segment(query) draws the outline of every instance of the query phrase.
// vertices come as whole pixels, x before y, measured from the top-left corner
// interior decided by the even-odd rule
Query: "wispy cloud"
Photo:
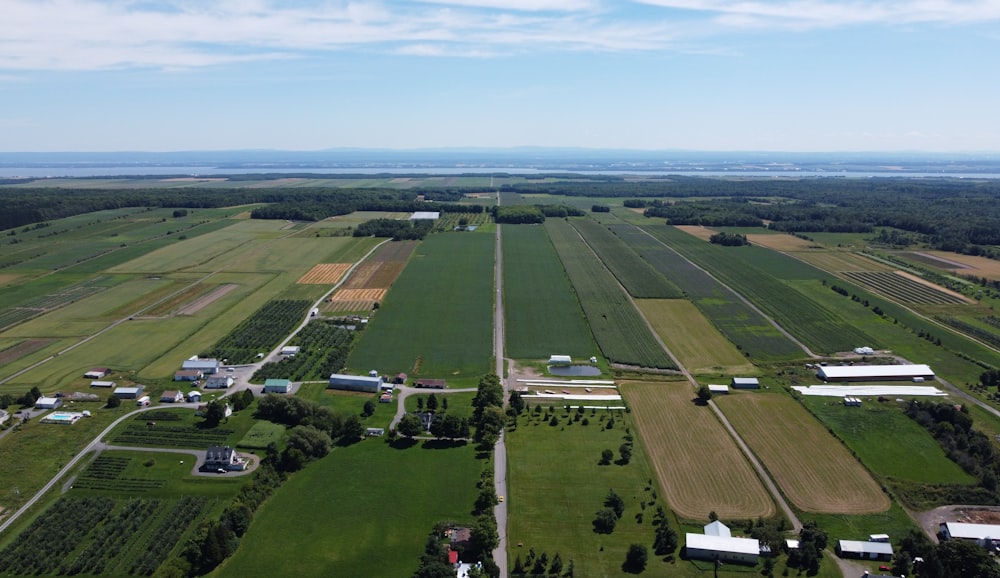
[[[635,0],[649,5],[701,14],[714,19],[718,24],[734,27],[775,28],[827,28],[863,24],[893,25],[919,23],[962,24],[997,21],[1000,17],[1000,2],[993,0],[858,0],[851,1],[817,0],[754,1],[746,0]]]

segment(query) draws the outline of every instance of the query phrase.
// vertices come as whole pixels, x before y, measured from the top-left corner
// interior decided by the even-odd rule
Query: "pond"
[[[550,374],[558,376],[571,376],[575,377],[584,376],[600,376],[601,372],[600,368],[594,366],[584,365],[571,365],[569,366],[548,366],[548,370]]]

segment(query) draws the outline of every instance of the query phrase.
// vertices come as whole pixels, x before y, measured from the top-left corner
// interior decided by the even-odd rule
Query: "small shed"
[[[754,377],[733,377],[730,385],[734,389],[760,389],[760,384],[758,379]]]
[[[93,368],[85,373],[83,377],[90,379],[100,379],[106,376],[112,372],[109,368],[97,367],[99,368]]]
[[[285,346],[280,350],[280,354],[284,356],[294,356],[300,353],[300,346]]]
[[[116,386],[116,382],[112,381],[100,380],[94,380],[90,382],[90,387],[106,388],[111,388]]]
[[[572,364],[572,360],[571,356],[567,355],[551,355],[548,361],[548,365],[561,366],[567,366]]]
[[[200,402],[202,397],[201,392],[197,391],[190,391],[186,396],[188,402]]]
[[[34,407],[37,409],[56,409],[62,406],[62,401],[60,398],[52,397],[41,397],[36,400]]]
[[[205,375],[214,374],[219,372],[220,364],[218,360],[213,358],[201,359],[197,357],[193,357],[184,361],[181,368],[183,370],[201,370]]]
[[[263,391],[265,393],[271,393],[282,394],[289,393],[291,386],[291,380],[273,378],[265,380]]]
[[[366,428],[366,437],[379,437],[383,436],[385,432],[385,428],[372,427],[368,427],[370,428]]]
[[[394,383],[397,384],[401,385],[406,383],[408,377],[406,373],[401,372],[396,375],[394,379]]]

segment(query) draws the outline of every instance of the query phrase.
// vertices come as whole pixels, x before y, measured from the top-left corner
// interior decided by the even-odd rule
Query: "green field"
[[[687,370],[693,373],[720,373],[746,375],[753,375],[758,371],[736,347],[721,334],[690,301],[679,299],[643,299],[636,301],[637,306],[670,350]]]
[[[407,266],[393,285],[347,360],[347,372],[364,373],[374,368],[384,374],[406,373],[413,377],[444,378],[478,376],[488,372],[492,360],[494,285],[494,235],[477,231],[472,233],[448,233],[431,235],[417,247]]]
[[[220,578],[246,576],[248,571],[260,576],[409,576],[415,571],[427,537],[436,522],[450,520],[467,524],[472,522],[471,512],[476,494],[475,484],[484,463],[475,458],[475,449],[469,445],[443,449],[426,449],[420,445],[403,450],[394,449],[381,440],[371,439],[347,447],[335,449],[331,454],[297,473],[259,510],[237,553],[214,574]]]
[[[682,297],[682,291],[664,277],[615,235],[613,231],[591,219],[574,219],[571,223],[633,298],[666,299]]]
[[[567,275],[543,227],[528,225],[509,225],[502,228],[503,259],[503,293],[505,318],[506,356],[516,359],[532,359],[545,358],[555,353],[588,358],[596,352],[597,348]]]
[[[586,314],[594,336],[605,357],[614,362],[644,367],[665,368],[674,368],[674,363],[668,356],[617,281],[583,241],[572,226],[563,220],[547,219],[545,226],[560,257]]]

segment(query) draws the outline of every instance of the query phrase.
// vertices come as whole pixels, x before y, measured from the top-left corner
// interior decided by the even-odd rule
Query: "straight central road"
[[[508,503],[505,498],[507,494],[507,465],[505,439],[505,432],[501,431],[500,437],[494,449],[494,473],[496,494],[504,499],[494,507],[499,539],[497,548],[493,552],[493,558],[499,569],[501,578],[508,576],[507,535],[507,515]],[[495,289],[494,342],[495,370],[504,391],[504,403],[506,404],[509,386],[506,378],[504,350],[504,320],[502,284],[502,248],[501,225],[497,224],[495,245]],[[501,202],[497,192],[497,206]]]

